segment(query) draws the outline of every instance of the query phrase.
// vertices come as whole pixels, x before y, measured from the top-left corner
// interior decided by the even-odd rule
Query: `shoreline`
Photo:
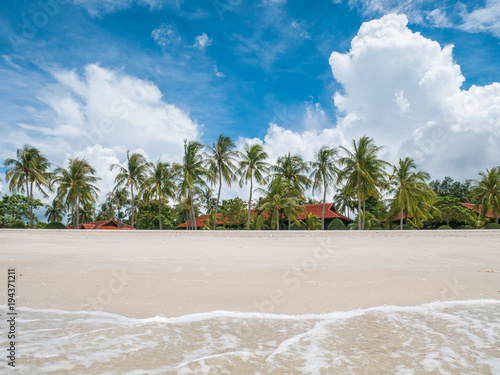
[[[500,231],[491,230],[429,231],[249,231],[90,231],[68,230],[17,230],[1,229],[0,234],[0,255],[3,260],[0,272],[6,276],[8,267],[15,267],[17,272],[17,306],[39,309],[53,309],[69,311],[103,311],[133,318],[147,318],[157,316],[173,317],[220,310],[294,315],[319,314],[389,305],[396,306],[415,306],[437,301],[456,301],[486,299],[500,300]],[[0,306],[7,303],[6,284],[0,287]]]

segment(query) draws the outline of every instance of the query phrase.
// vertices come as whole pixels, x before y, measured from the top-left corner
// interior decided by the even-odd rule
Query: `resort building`
[[[473,211],[476,205],[472,203],[461,203],[461,206],[470,210]],[[404,214],[403,218],[403,222],[406,224],[408,219],[413,219],[413,216]],[[493,219],[495,218],[491,210],[490,210],[486,213],[486,217],[489,219]],[[397,216],[392,219],[392,222],[396,222],[399,223],[401,218],[401,214],[400,212]],[[476,213],[480,215],[482,208],[481,204],[480,206],[479,204],[475,210]],[[382,221],[385,222],[386,220]]]
[[[345,225],[349,224],[353,222],[353,220],[337,212],[334,207],[333,203],[325,203],[325,229],[332,221],[337,218],[343,221]],[[312,214],[316,216],[320,219],[322,218],[323,206],[322,204],[311,204],[307,205],[302,205],[306,212],[306,214],[299,214],[298,220],[304,220],[308,214]],[[196,226],[198,229],[207,226],[207,215],[201,215],[196,218]],[[223,220],[222,214],[217,214],[217,219],[216,226],[220,226],[224,225],[224,221],[227,225],[227,220]],[[181,229],[187,229],[187,223],[183,223],[176,228]],[[253,214],[254,210],[251,211]],[[192,226],[192,223],[189,224]]]
[[[462,203],[461,205],[466,208],[472,211],[476,205],[471,203]],[[486,217],[490,219],[494,219],[495,217],[490,209],[486,214]],[[476,211],[476,213],[480,214],[482,209],[482,205],[478,205],[475,211]]]
[[[122,222],[115,220],[106,220],[102,221],[87,223],[80,223],[77,229],[94,230],[132,230],[131,226]],[[69,225],[67,229],[73,229],[73,225]]]

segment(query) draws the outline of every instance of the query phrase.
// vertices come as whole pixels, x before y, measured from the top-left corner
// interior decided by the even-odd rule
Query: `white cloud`
[[[168,46],[174,45],[181,42],[181,38],[177,31],[177,28],[172,24],[167,24],[163,23],[151,32],[151,36],[160,47],[165,50]]]
[[[247,64],[256,64],[268,71],[272,69],[274,64],[280,59],[286,57],[288,52],[298,49],[304,44],[308,42],[311,38],[307,30],[307,25],[305,22],[295,21],[291,16],[287,14],[286,9],[280,6],[264,6],[259,9],[257,16],[259,21],[257,26],[253,24],[251,26],[252,33],[235,33],[230,37],[235,43],[235,54],[240,57],[241,61]],[[270,40],[267,35],[274,35]]]
[[[55,84],[46,88],[38,98],[50,107],[45,115],[49,126],[23,124],[5,136],[10,140],[29,142],[34,139],[34,144],[42,150],[47,157],[58,165],[62,165],[67,157],[86,157],[96,168],[100,177],[105,179],[99,186],[105,192],[111,188],[108,169],[111,162],[124,161],[127,149],[145,149],[152,161],[160,159],[170,162],[180,161],[183,151],[183,139],[198,139],[200,135],[200,126],[186,113],[173,104],[165,103],[158,88],[153,84],[122,73],[91,64],[86,66],[82,76],[73,71],[54,71]]]
[[[70,0],[68,1],[83,8],[93,17],[101,17],[108,14],[128,9],[135,4],[148,7],[151,9],[158,9],[164,6],[170,6],[177,7],[180,0]]]
[[[216,77],[220,78],[224,78],[225,76],[226,75],[222,72],[220,72],[217,66],[218,65],[214,65],[214,73]]]
[[[408,112],[410,108],[410,105],[404,94],[403,90],[399,90],[401,91],[396,92],[394,100],[402,112]]]
[[[211,45],[212,43],[212,39],[208,37],[206,33],[201,34],[203,35],[196,36],[194,46],[193,44],[193,48],[197,49],[202,50]]]
[[[293,21],[290,25],[292,32],[293,33],[299,37],[299,38],[304,40],[307,39],[311,39],[311,37],[309,33],[305,30],[304,31],[304,26],[296,21]]]
[[[295,132],[271,123],[262,142],[271,156],[276,157],[289,151],[302,154],[306,159],[312,158],[314,151],[324,144],[332,146],[344,145],[364,135],[374,138],[378,145],[385,146],[381,156],[394,163],[400,157],[411,156],[415,158],[420,167],[430,172],[433,177],[438,178],[448,175],[458,179],[475,178],[480,170],[498,165],[500,157],[500,82],[484,87],[472,86],[468,91],[461,88],[464,81],[460,68],[453,60],[453,46],[441,47],[438,43],[408,29],[406,16],[392,14],[363,24],[352,42],[350,51],[346,53],[332,52],[330,63],[334,77],[344,88],[334,95],[334,102],[340,114],[335,128],[321,113],[321,108],[312,106],[306,107],[304,118],[313,118],[318,124],[311,129],[302,119],[304,131]]]
[[[12,67],[16,69],[21,69],[21,67],[13,62],[12,58],[10,56],[6,55],[1,55],[1,56],[5,62],[7,64]]]
[[[462,29],[470,32],[488,32],[500,39],[500,0],[487,0],[485,5],[483,8],[479,8],[469,13],[465,12],[463,16],[464,22],[461,26]]]
[[[493,166],[500,153],[493,149],[484,152],[485,147],[477,140],[496,136],[494,143],[498,145],[498,110],[494,109],[500,100],[500,85],[496,84],[482,88],[472,88],[466,92],[460,88],[465,79],[462,75],[459,66],[453,61],[452,46],[441,48],[439,44],[407,29],[407,18],[403,15],[387,15],[380,19],[363,24],[351,44],[351,49],[347,54],[332,53],[330,61],[335,78],[343,84],[345,93],[335,95],[335,104],[346,115],[356,115],[358,119],[347,124],[341,119],[338,126],[346,135],[356,138],[366,134],[375,138],[378,144],[385,145],[387,157],[393,162],[399,157],[410,153],[425,168],[435,175],[451,174],[461,178],[474,177],[479,169]],[[464,157],[469,161],[464,165]],[[450,155],[456,155],[452,161]],[[473,136],[471,132],[481,136]]]
[[[288,1],[286,0],[263,0],[262,3],[262,5],[266,6],[269,5],[280,4],[284,4]]]
[[[77,151],[71,156],[85,159],[88,163],[96,169],[95,177],[96,176],[102,179],[95,184],[100,190],[99,197],[100,201],[104,201],[106,193],[110,191],[114,186],[114,180],[118,172],[116,171],[110,171],[110,165],[120,163],[120,161],[116,155],[115,151],[111,148],[106,148],[99,144],[85,147],[85,149]]]
[[[433,26],[443,28],[451,27],[452,25],[445,12],[440,9],[435,9],[432,11],[427,13],[426,17],[425,17],[428,22]]]
[[[480,32],[488,33],[500,39],[500,4],[500,0],[486,0],[484,6],[477,6],[471,11],[467,10],[467,6],[462,2],[440,3],[443,8],[435,8],[437,2],[429,0],[421,0],[417,1],[411,0],[348,0],[348,4],[352,7],[359,7],[365,15],[371,16],[376,15],[376,16],[385,15],[393,13],[402,13],[406,14],[410,21],[415,24],[423,24],[428,26],[444,28],[456,28],[475,33]]]

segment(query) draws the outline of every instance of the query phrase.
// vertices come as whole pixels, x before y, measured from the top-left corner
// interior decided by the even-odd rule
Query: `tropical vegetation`
[[[60,228],[63,224],[78,227],[81,223],[115,219],[119,227],[126,224],[138,229],[175,229],[182,224],[189,230],[203,229],[290,230],[340,230],[437,229],[441,228],[462,229],[497,228],[500,214],[500,167],[494,167],[480,172],[476,180],[455,181],[447,175],[443,180],[430,180],[429,174],[420,170],[412,158],[402,158],[394,166],[379,157],[381,148],[370,138],[365,136],[353,141],[350,147],[325,145],[315,151],[313,161],[306,161],[299,155],[288,152],[272,161],[261,144],[245,144],[240,152],[229,137],[220,135],[210,147],[195,141],[185,141],[182,159],[178,162],[159,160],[152,164],[143,153],[128,151],[124,162],[108,166],[115,179],[112,189],[101,194],[99,189],[101,177],[87,160],[80,158],[67,159],[64,167],[51,168],[51,164],[39,149],[27,144],[16,151],[15,157],[5,160],[6,182],[11,195],[5,194],[0,201],[0,228],[17,227],[42,228],[47,225],[38,218],[44,216],[52,228]],[[246,198],[228,197],[227,190],[236,180],[241,188],[248,186]],[[333,210],[355,220],[326,219],[327,202],[333,202]],[[303,204],[317,204],[314,213],[304,211]]]

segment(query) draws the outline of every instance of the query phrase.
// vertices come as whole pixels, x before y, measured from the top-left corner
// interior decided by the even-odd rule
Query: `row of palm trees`
[[[338,209],[345,212],[357,205],[357,229],[364,229],[366,220],[366,200],[371,197],[378,200],[385,196],[391,216],[401,214],[400,226],[402,230],[404,217],[413,217],[417,225],[431,217],[431,207],[437,195],[428,185],[429,173],[419,171],[411,158],[401,159],[394,167],[377,156],[382,147],[376,146],[371,138],[365,136],[353,141],[350,149],[344,147],[334,148],[323,146],[315,154],[314,162],[306,162],[300,156],[289,153],[279,158],[274,166],[268,163],[268,155],[260,144],[246,145],[243,152],[236,151],[234,142],[228,136],[220,135],[212,145],[204,145],[195,141],[185,141],[182,162],[172,164],[162,161],[148,162],[142,154],[127,152],[127,163],[110,165],[110,171],[117,171],[114,189],[106,195],[105,207],[112,211],[116,208],[120,218],[122,208],[130,201],[130,226],[135,227],[135,203],[137,195],[146,200],[157,199],[160,230],[162,225],[162,205],[170,199],[182,202],[186,208],[187,228],[197,230],[195,204],[206,194],[208,185],[217,187],[218,191],[210,226],[215,230],[222,187],[238,182],[240,186],[249,185],[246,229],[250,229],[254,182],[267,187],[256,190],[262,194],[257,206],[261,221],[269,215],[272,227],[279,229],[280,219],[287,219],[289,228],[303,210],[299,204],[305,200],[305,192],[309,189],[322,195],[323,210],[321,229],[325,229],[325,212],[327,191],[336,188],[335,203]],[[95,175],[96,170],[83,159],[70,159],[66,168],[59,167],[50,172],[50,163],[36,148],[27,145],[17,151],[16,159],[5,160],[6,174],[10,191],[26,193],[28,200],[31,228],[33,224],[32,200],[35,188],[46,198],[50,190],[56,192],[56,198],[47,211],[49,219],[60,218],[65,209],[70,213],[73,225],[78,228],[81,213],[96,203],[100,191],[95,184],[101,179]],[[500,206],[500,168],[493,168],[480,174],[481,178],[473,189],[477,204],[481,204],[485,215],[488,210],[494,212],[497,223]]]

